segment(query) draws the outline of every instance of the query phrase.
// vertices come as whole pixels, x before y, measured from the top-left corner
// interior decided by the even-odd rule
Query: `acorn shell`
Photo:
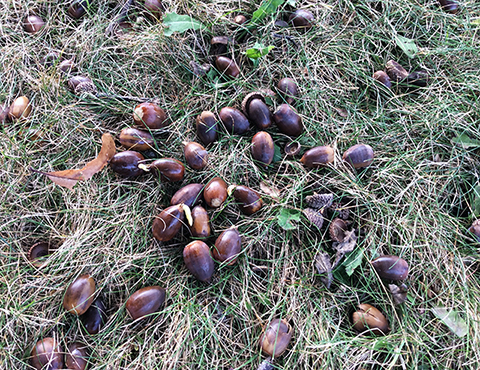
[[[154,103],[149,102],[145,102],[140,104],[136,106],[133,115],[134,123],[142,127],[147,127],[153,130],[160,129],[168,126],[169,122],[168,118],[164,110]]]
[[[46,264],[45,258],[44,257],[49,255],[50,253],[50,244],[46,242],[36,242],[30,249],[28,253],[28,259],[32,265],[38,268],[44,267]]]
[[[358,306],[358,310],[353,313],[352,318],[353,324],[356,331],[363,334],[386,335],[389,331],[388,322],[384,315],[376,308],[369,304],[361,304]]]
[[[151,149],[154,145],[154,140],[152,136],[147,132],[143,131],[133,128],[126,128],[121,131],[119,136],[119,140],[122,145],[128,149],[139,151],[145,151]]]
[[[373,78],[381,83],[388,88],[391,88],[392,84],[390,78],[386,72],[382,71],[377,71],[373,74]]]
[[[145,287],[138,290],[129,297],[126,303],[126,308],[128,313],[133,320],[136,320],[158,311],[165,301],[166,295],[166,290],[158,286],[148,286],[150,287]]]
[[[329,230],[329,234],[332,240],[340,243],[344,241],[345,237],[345,231],[347,231],[348,226],[346,222],[342,219],[340,218],[336,218],[330,223]]]
[[[311,149],[304,153],[300,161],[305,167],[310,168],[318,168],[327,166],[329,163],[333,163],[334,159],[334,151],[332,147],[328,146],[319,146]]]
[[[214,272],[214,263],[210,253],[209,247],[202,241],[197,240],[190,243],[184,248],[183,255],[184,261],[186,266],[191,273],[199,280],[203,282],[209,282]]]
[[[66,291],[64,297],[63,303],[63,307],[70,313],[77,315],[81,315],[85,313],[92,303],[94,299],[95,287],[95,282],[93,278],[88,274],[84,274],[75,279],[69,286]]]
[[[72,4],[68,9],[67,12],[72,18],[77,19],[78,19],[85,15],[88,7],[88,0],[82,0],[80,1],[74,0]]]
[[[81,370],[85,370],[88,365],[88,360],[87,345],[79,342],[75,342],[68,345],[66,354],[65,355],[65,365],[67,369]]]
[[[162,241],[168,241],[174,238],[181,228],[185,216],[184,214],[184,210],[181,204],[177,204],[169,207],[162,211],[159,215],[155,217],[152,225],[152,229],[153,235],[157,240]]]
[[[184,153],[186,162],[194,169],[199,170],[205,168],[208,163],[208,153],[203,146],[195,142],[188,142],[184,148]]]
[[[298,88],[296,83],[293,79],[289,78],[282,78],[278,83],[277,87],[280,92],[285,99],[288,104],[293,104],[295,101],[295,99],[298,95]]]
[[[124,177],[135,177],[141,175],[146,172],[139,168],[138,166],[144,159],[143,155],[137,152],[133,151],[126,151],[115,154],[110,161],[110,166],[114,172]]]
[[[272,137],[267,132],[261,131],[254,135],[252,139],[252,157],[257,161],[261,162],[264,167],[268,166],[273,160],[274,156],[274,143]]]
[[[233,134],[242,134],[246,132],[250,129],[250,124],[248,120],[243,113],[239,110],[235,108],[229,107],[225,107],[220,110],[219,115],[220,119],[224,125],[228,133]]]
[[[229,266],[237,263],[238,255],[241,251],[241,237],[236,227],[231,227],[220,234],[216,240],[213,248],[212,249],[212,254],[214,259],[220,262],[227,261]]]
[[[43,370],[47,369],[51,370],[62,369],[64,368],[63,359],[63,350],[59,343],[53,338],[47,337],[37,342],[31,352],[31,358],[30,362],[33,367],[38,370]]]
[[[301,118],[293,108],[287,104],[281,104],[273,115],[273,119],[275,123],[281,132],[289,136],[297,137],[303,133],[303,127]]]
[[[260,338],[259,344],[265,354],[269,356],[277,358],[283,354],[287,348],[291,340],[293,333],[293,329],[286,320],[274,319],[268,325],[265,331]]]
[[[202,238],[207,238],[211,235],[211,231],[208,214],[206,210],[201,206],[195,206],[191,212],[193,221],[193,225],[189,227],[193,237]]]
[[[171,205],[184,204],[191,208],[195,205],[199,204],[202,199],[202,192],[204,188],[203,184],[194,183],[185,186],[178,190],[173,196],[170,203]]]
[[[177,159],[171,158],[161,158],[163,159],[158,159],[153,162],[146,167],[152,170],[158,172],[161,176],[162,181],[167,181],[172,182],[181,181],[184,177],[185,168],[182,162],[178,161]]]
[[[102,298],[99,297],[93,301],[93,302],[84,314],[80,317],[83,324],[88,333],[92,335],[97,334],[106,322],[108,318],[105,305]]]
[[[401,280],[405,280],[407,278],[409,269],[408,264],[405,260],[397,256],[389,255],[381,256],[373,260],[371,263],[373,267],[381,278],[397,281]]]
[[[372,147],[366,144],[358,144],[353,146],[343,153],[342,159],[348,163],[356,169],[361,168],[368,167],[373,161],[374,157],[374,153]]]
[[[217,208],[221,206],[228,196],[227,185],[224,180],[219,177],[216,177],[208,182],[203,191],[203,196],[207,205],[213,208]]]
[[[263,203],[261,198],[258,193],[246,186],[240,185],[235,187],[235,190],[233,191],[233,195],[237,202],[240,202],[240,208],[243,213],[247,215],[251,215],[255,213],[262,207]]]
[[[293,141],[286,144],[284,149],[285,153],[288,157],[292,157],[296,155],[300,152],[301,148],[301,144],[299,142]]]
[[[397,82],[397,83],[402,81],[407,78],[409,73],[398,63],[395,61],[391,60],[386,63],[386,72],[390,78],[391,81]]]
[[[30,114],[32,110],[32,107],[29,100],[26,96],[21,96],[16,99],[12,103],[9,108],[9,115],[11,119],[23,119],[27,118]]]
[[[217,56],[215,63],[216,66],[219,71],[228,76],[235,78],[239,76],[240,72],[239,68],[235,61],[231,59],[224,56]]]
[[[45,25],[45,24],[44,20],[40,17],[35,15],[30,15],[25,18],[23,26],[24,26],[24,29],[27,33],[34,34],[38,33]]]
[[[200,139],[205,145],[209,145],[217,140],[217,122],[215,116],[212,112],[208,111],[203,111],[196,119],[196,127],[197,135]]]

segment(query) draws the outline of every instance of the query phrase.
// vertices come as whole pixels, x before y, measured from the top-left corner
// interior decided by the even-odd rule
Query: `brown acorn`
[[[406,79],[405,82],[411,86],[409,87],[412,87],[411,85],[415,85],[413,87],[426,87],[428,85],[429,81],[429,77],[428,72],[420,70],[421,71],[416,71],[409,74]]]
[[[289,18],[289,22],[291,22],[295,28],[303,30],[307,30],[311,28],[314,22],[314,15],[309,11],[301,9],[297,9],[294,13],[291,14]]]
[[[128,313],[133,320],[136,320],[158,311],[165,301],[166,295],[165,289],[158,286],[148,286],[150,287],[145,287],[138,290],[129,297],[126,303],[126,308]]]
[[[188,207],[192,207],[200,203],[202,199],[202,192],[204,188],[203,184],[194,183],[185,186],[178,190],[173,196],[170,203],[171,205],[184,204],[188,206]]]
[[[211,45],[210,54],[216,56],[226,55],[228,51],[228,43],[232,43],[232,39],[226,36],[215,36],[210,40]]]
[[[342,157],[343,160],[348,163],[352,166],[357,169],[367,167],[373,162],[374,157],[374,153],[372,147],[366,144],[358,144],[353,146],[346,151],[344,153]]]
[[[133,128],[126,128],[121,131],[119,136],[119,140],[122,145],[128,149],[131,149],[139,151],[144,151],[148,150],[152,148],[154,144],[154,140],[152,136],[147,132],[143,131]]]
[[[122,176],[127,177],[134,177],[142,175],[145,171],[138,167],[141,161],[145,160],[144,159],[143,155],[137,152],[133,151],[126,151],[115,154],[110,161],[110,166],[114,172]]]
[[[133,115],[134,123],[141,127],[147,127],[150,129],[154,130],[163,128],[169,125],[169,121],[167,116],[164,110],[154,103],[149,102],[145,102],[140,104],[136,106]]]
[[[408,77],[409,73],[398,63],[395,61],[391,60],[387,62],[386,67],[386,72],[390,78],[390,80],[398,83],[404,80]]]
[[[235,15],[234,21],[237,25],[241,25],[247,22],[247,18],[243,15],[237,15],[236,17]]]
[[[203,196],[207,205],[213,208],[217,208],[221,206],[228,196],[227,189],[227,185],[224,180],[219,177],[216,177],[208,182],[203,191]]]
[[[388,88],[392,88],[392,84],[390,78],[386,72],[382,71],[377,71],[373,74],[373,78],[381,83]]]
[[[265,354],[272,357],[277,357],[281,356],[288,346],[291,340],[293,333],[293,329],[286,320],[282,319],[273,319],[268,325],[261,337],[260,336],[259,344]]]
[[[347,231],[348,226],[346,222],[343,219],[339,218],[334,218],[330,224],[329,229],[329,234],[332,240],[340,243],[344,241],[345,237],[345,231]]]
[[[184,249],[183,254],[184,261],[186,266],[191,273],[199,280],[203,282],[210,282],[212,276],[214,272],[214,263],[210,253],[209,247],[203,242],[198,240],[195,240],[187,245]]]
[[[145,0],[144,5],[147,11],[150,12],[153,17],[158,20],[160,19],[162,14],[165,9],[161,1],[157,0]]]
[[[234,185],[228,188],[230,194],[233,190],[233,195],[237,202],[240,202],[240,208],[243,213],[247,215],[251,215],[258,211],[262,207],[263,203],[261,198],[258,193],[246,186],[240,185]]]
[[[103,326],[107,321],[108,317],[107,318],[106,308],[102,298],[99,297],[93,301],[93,302],[84,314],[80,317],[83,324],[88,333],[92,335],[97,334]]]
[[[300,161],[305,167],[310,168],[318,168],[327,166],[328,164],[333,163],[334,159],[334,151],[332,147],[328,146],[319,146],[311,149],[304,153]]]
[[[31,364],[35,369],[39,370],[43,370],[47,369],[51,370],[64,369],[63,358],[63,350],[59,343],[53,338],[48,337],[38,341],[34,347],[31,352]]]
[[[192,210],[191,215],[192,213],[193,225],[189,227],[193,237],[202,238],[208,238],[211,234],[209,219],[207,211],[201,206],[195,206]]]
[[[184,151],[185,159],[189,166],[196,170],[200,170],[206,167],[208,163],[208,153],[203,146],[195,142],[189,142],[185,144]]]
[[[274,143],[272,137],[267,132],[261,131],[254,135],[252,139],[252,155],[254,159],[262,163],[264,167],[268,166],[273,160],[274,154]]]
[[[452,14],[456,14],[458,12],[459,8],[459,3],[455,0],[439,0],[439,3],[445,12]]]
[[[472,224],[468,230],[474,237],[475,235],[476,240],[480,243],[480,220],[475,220]]]
[[[218,70],[222,73],[233,78],[235,78],[239,76],[240,72],[239,68],[235,62],[231,59],[224,56],[217,56],[215,62],[215,64]]]
[[[217,140],[217,124],[215,116],[212,112],[208,111],[203,111],[196,119],[196,128],[197,134],[200,139],[205,145],[209,145]]]
[[[65,365],[67,369],[81,370],[85,370],[88,365],[88,357],[87,346],[84,344],[79,342],[75,342],[67,346],[67,351],[65,355]]]
[[[45,257],[50,254],[50,247],[49,243],[45,242],[36,242],[30,249],[28,253],[28,258],[31,264],[36,267],[40,268],[46,265]]]
[[[185,168],[183,163],[173,158],[163,158],[156,160],[146,167],[148,170],[152,170],[158,172],[161,176],[161,180],[166,181],[172,182],[181,181],[184,177]]]
[[[362,334],[384,335],[389,332],[388,322],[384,315],[376,308],[369,304],[360,304],[357,311],[353,313],[352,318],[353,323],[355,330]]]
[[[233,134],[242,134],[246,132],[250,129],[250,124],[248,120],[242,112],[235,108],[229,107],[225,107],[220,110],[219,115],[220,119],[224,125],[228,133]]]
[[[45,23],[41,17],[35,15],[31,15],[27,17],[26,17],[23,25],[26,32],[31,34],[35,34],[41,30],[45,25]]]
[[[73,1],[67,12],[71,17],[75,19],[79,19],[80,18],[86,14],[89,3],[89,1],[87,0],[73,0]]]
[[[9,108],[9,115],[11,119],[22,119],[27,118],[30,114],[32,110],[32,107],[29,100],[26,96],[21,96],[16,99],[12,103]]]
[[[397,281],[400,280],[404,280],[407,278],[409,269],[408,264],[405,260],[397,256],[388,255],[384,256],[381,256],[373,260],[371,263],[373,267],[381,278]]]
[[[85,313],[92,303],[94,299],[95,287],[95,281],[89,274],[85,274],[80,276],[71,283],[67,289],[65,293],[63,303],[63,307],[69,312],[77,316],[81,315]]]
[[[259,129],[264,130],[272,125],[272,115],[268,107],[265,103],[265,100],[262,94],[257,92],[254,92],[247,95],[244,99],[242,103],[242,109],[248,119]]]
[[[10,109],[8,105],[0,105],[0,123],[4,123],[12,121],[11,120],[11,116],[10,118],[9,111]]]
[[[177,204],[169,207],[162,211],[159,215],[155,217],[152,226],[153,236],[160,241],[168,241],[174,238],[181,228],[185,215],[185,210],[182,204]]]
[[[237,263],[238,255],[241,251],[241,237],[236,227],[232,227],[222,232],[216,240],[213,248],[212,249],[212,254],[214,259],[220,262],[227,261],[229,266]]]
[[[289,78],[284,78],[279,81],[277,86],[280,93],[284,96],[285,100],[288,104],[293,104],[295,101],[295,99],[298,95],[298,89],[297,85],[293,79]]]
[[[273,115],[273,119],[276,124],[281,132],[289,136],[297,137],[303,133],[303,127],[301,118],[294,109],[287,104],[281,104]]]

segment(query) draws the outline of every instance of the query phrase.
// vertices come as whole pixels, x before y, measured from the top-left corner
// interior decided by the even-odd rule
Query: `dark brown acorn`
[[[287,348],[291,340],[293,333],[293,329],[286,320],[282,319],[273,319],[268,325],[265,331],[260,338],[259,344],[265,354],[269,356],[277,358],[282,355]]]
[[[254,135],[252,139],[252,155],[254,159],[262,163],[264,167],[268,166],[272,162],[274,155],[274,143],[272,137],[267,132],[261,131]]]
[[[38,242],[33,245],[30,249],[28,253],[28,258],[31,264],[36,267],[40,268],[46,265],[45,257],[49,255],[50,253],[50,247],[49,243],[45,242]]]
[[[240,73],[239,68],[235,62],[231,59],[224,56],[217,56],[215,62],[217,69],[224,74],[233,78],[234,78],[238,77]]]
[[[196,170],[200,170],[206,167],[208,163],[208,153],[203,146],[195,142],[189,142],[185,144],[184,151],[185,159],[189,166]]]
[[[207,205],[213,208],[217,208],[221,206],[228,196],[227,189],[227,185],[224,180],[219,177],[216,177],[209,181],[205,188],[203,192],[203,196]]]
[[[388,255],[384,256],[381,256],[372,261],[371,263],[373,267],[381,278],[397,281],[400,280],[404,280],[407,278],[409,269],[408,264],[405,260],[397,256]]]
[[[65,355],[65,365],[67,369],[81,370],[85,370],[88,365],[88,359],[87,346],[84,344],[79,342],[75,342],[67,346],[67,351]]]
[[[183,255],[184,261],[186,266],[191,273],[199,280],[203,282],[210,282],[212,276],[214,271],[214,263],[210,253],[209,247],[202,241],[197,240],[190,243],[184,248]]]
[[[4,123],[12,121],[11,120],[11,118],[9,114],[9,110],[10,110],[9,106],[5,104],[6,105],[0,105],[0,123]]]
[[[353,313],[352,318],[355,330],[362,334],[384,335],[389,332],[388,322],[384,315],[376,308],[369,304],[361,304],[358,306],[358,310]]]
[[[285,153],[288,157],[292,157],[296,155],[300,152],[301,148],[301,144],[299,142],[293,141],[287,144],[286,144],[284,149]]]
[[[297,137],[303,133],[303,127],[301,118],[293,108],[287,104],[281,104],[277,110],[273,115],[273,119],[276,124],[281,132],[285,134],[293,137]]]
[[[129,297],[126,303],[126,308],[128,313],[133,320],[136,320],[158,311],[165,301],[166,295],[165,289],[158,286],[148,286],[150,287],[145,287],[138,290]]]
[[[72,59],[68,59],[61,62],[60,63],[58,67],[61,72],[67,74],[76,70],[76,67]]]
[[[277,86],[279,91],[283,95],[285,99],[288,104],[294,104],[295,100],[295,99],[298,95],[298,89],[297,85],[293,79],[289,78],[284,78],[279,81]]]
[[[247,22],[247,18],[243,15],[237,15],[236,17],[235,15],[234,21],[237,25],[241,25]]]
[[[220,119],[224,125],[228,133],[233,134],[242,134],[246,132],[250,129],[250,124],[248,120],[245,116],[240,110],[230,107],[225,107],[220,110],[219,115]]]
[[[157,0],[145,0],[145,1],[144,5],[147,11],[149,11],[154,18],[159,20],[160,19],[162,14],[165,9],[161,1]]]
[[[428,72],[424,71],[417,71],[409,74],[406,79],[406,83],[410,85],[413,85],[419,87],[425,87],[429,84],[429,79]]]
[[[184,177],[185,168],[183,163],[173,158],[163,158],[156,160],[146,167],[149,170],[157,171],[161,176],[162,181],[167,181],[172,182],[181,181]]]
[[[445,12],[452,14],[456,14],[458,12],[459,8],[459,3],[455,0],[439,0],[439,3]]]
[[[398,63],[395,61],[391,60],[387,62],[386,67],[386,72],[390,78],[390,80],[398,83],[404,80],[408,77],[409,73]]]
[[[174,238],[181,228],[185,217],[185,210],[183,204],[177,204],[169,207],[162,211],[159,215],[155,217],[152,226],[153,236],[160,241],[168,241]]]
[[[209,145],[217,140],[217,124],[215,116],[212,112],[208,111],[203,111],[196,119],[196,128],[197,134],[200,139],[205,145]]]
[[[227,261],[228,266],[237,263],[238,255],[241,251],[241,237],[236,227],[232,227],[222,232],[216,240],[213,248],[212,249],[212,254],[214,259],[220,262]]]
[[[468,231],[474,235],[476,239],[480,244],[480,220],[475,220],[472,224],[468,230]]]
[[[126,128],[121,131],[119,136],[119,140],[122,145],[128,149],[140,151],[144,151],[148,150],[152,148],[154,144],[154,139],[150,133],[133,128]]]
[[[40,370],[44,370],[46,369],[51,370],[64,369],[63,358],[63,350],[59,343],[53,338],[47,337],[37,342],[35,346],[31,352],[31,364],[35,369]]]
[[[334,159],[334,151],[332,147],[328,146],[319,146],[311,149],[304,153],[300,161],[305,167],[310,168],[318,168],[327,166],[328,164],[333,163]]]
[[[144,159],[143,155],[137,152],[133,151],[126,151],[115,154],[110,161],[110,166],[114,172],[122,176],[127,177],[134,177],[142,175],[145,171],[140,168],[139,169],[139,165]]]
[[[184,204],[191,208],[192,207],[200,203],[202,199],[202,192],[204,188],[203,184],[194,183],[185,186],[180,189],[175,193],[171,199],[171,205]]]
[[[23,119],[27,118],[30,114],[32,110],[32,106],[30,103],[29,99],[25,96],[20,96],[13,101],[9,108],[9,115],[10,119],[14,120],[15,119]]]
[[[314,22],[314,15],[309,11],[301,9],[297,9],[294,13],[291,14],[289,18],[289,22],[291,22],[295,28],[303,30],[307,30],[311,28]]]
[[[377,71],[373,74],[373,78],[381,83],[388,88],[391,88],[392,84],[390,78],[386,72],[382,71]]]
[[[347,230],[348,226],[346,222],[342,219],[340,218],[336,218],[330,223],[329,230],[329,234],[332,240],[340,243],[344,241],[345,237],[345,233]]]
[[[169,125],[169,120],[164,110],[154,103],[147,102],[137,105],[133,114],[134,123],[141,127],[147,127],[150,129],[154,130],[163,128]]]
[[[231,194],[233,190],[233,195],[237,202],[240,202],[240,208],[243,213],[247,215],[251,215],[258,211],[262,207],[263,203],[261,198],[258,193],[246,186],[240,185],[234,185],[229,188],[229,193]]]
[[[209,219],[207,212],[202,206],[196,206],[192,209],[192,213],[193,225],[189,227],[193,237],[202,238],[208,238],[211,234]]]
[[[72,18],[77,19],[78,19],[85,15],[88,7],[89,1],[87,0],[74,0],[71,5],[68,9],[68,13]]]
[[[372,147],[366,144],[358,144],[353,146],[343,153],[342,159],[348,163],[356,169],[361,168],[368,167],[373,161],[374,157],[374,153]]]
[[[99,298],[95,299],[91,305],[84,314],[80,317],[82,322],[86,329],[89,334],[94,335],[98,333],[103,326],[107,322],[108,316],[107,318],[106,308],[102,298],[98,297]]]
[[[27,33],[34,34],[35,34],[41,30],[45,25],[45,23],[41,17],[35,15],[31,15],[27,17],[26,17],[24,21],[24,29]]]
[[[85,274],[80,276],[71,283],[67,289],[65,293],[63,303],[63,307],[69,312],[77,316],[81,315],[85,313],[92,303],[94,299],[95,287],[95,281],[89,274]]]
[[[258,128],[262,130],[266,129],[272,125],[272,115],[268,107],[265,103],[265,100],[262,94],[257,92],[254,92],[247,95],[244,99],[242,103],[242,109],[248,119]]]

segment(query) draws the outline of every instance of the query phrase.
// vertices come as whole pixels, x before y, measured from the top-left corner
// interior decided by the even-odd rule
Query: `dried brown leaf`
[[[354,230],[350,231],[345,231],[345,237],[343,242],[336,242],[332,243],[332,247],[337,251],[335,260],[333,266],[334,269],[340,262],[346,253],[352,252],[356,245],[357,241],[357,237]]]
[[[405,302],[407,295],[408,288],[404,283],[399,286],[393,284],[389,284],[388,286],[391,293],[395,305],[399,305]]]
[[[267,184],[267,183],[263,181],[261,182],[260,183],[260,188],[262,192],[275,199],[279,199],[280,195],[280,190],[274,186],[272,185]]]
[[[320,277],[321,282],[325,285],[327,289],[330,289],[331,284],[333,280],[332,270],[332,266],[330,260],[330,256],[326,253],[320,253],[315,256],[315,265],[319,274],[324,276]]]

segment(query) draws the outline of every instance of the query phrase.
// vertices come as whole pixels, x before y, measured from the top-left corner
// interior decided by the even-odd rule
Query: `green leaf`
[[[449,329],[459,337],[462,337],[468,334],[468,326],[463,318],[459,314],[456,310],[449,310],[444,307],[433,307],[432,310],[436,317],[440,319],[445,325],[449,327]]]
[[[253,13],[252,18],[252,22],[255,23],[255,22],[263,19],[268,15],[272,14],[276,12],[279,6],[283,4],[285,0],[264,0],[258,10]]]
[[[414,40],[409,39],[399,35],[396,35],[395,38],[396,43],[398,47],[400,47],[409,58],[413,58],[416,54],[418,51],[418,49],[414,41]]]
[[[480,26],[480,18],[476,18],[476,19],[471,20],[470,24],[476,26]]]
[[[247,49],[245,53],[247,57],[253,60],[255,60],[268,54],[274,47],[273,45],[266,46],[260,43],[254,43],[256,44],[252,47],[254,48]]]
[[[291,230],[296,228],[296,226],[291,222],[293,221],[297,221],[297,222],[301,220],[301,213],[300,211],[284,208],[282,208],[277,216],[277,221],[280,227],[281,227],[285,230]]]
[[[280,147],[278,145],[274,144],[274,156],[272,162],[275,163],[283,160],[283,156],[282,156]]]
[[[348,276],[351,276],[354,272],[355,269],[361,265],[363,258],[363,250],[359,248],[358,248],[356,252],[351,252],[342,264],[345,268],[345,272],[346,272]]]
[[[164,32],[165,36],[171,36],[175,32],[181,33],[187,31],[185,30],[194,29],[192,30],[202,29],[206,28],[202,23],[195,19],[187,15],[179,15],[175,13],[167,13],[163,19],[163,24],[167,27]]]
[[[458,136],[452,140],[454,142],[453,143],[462,145],[465,148],[476,147],[480,147],[480,140],[472,139],[470,139],[470,138],[467,134],[463,133]]]

